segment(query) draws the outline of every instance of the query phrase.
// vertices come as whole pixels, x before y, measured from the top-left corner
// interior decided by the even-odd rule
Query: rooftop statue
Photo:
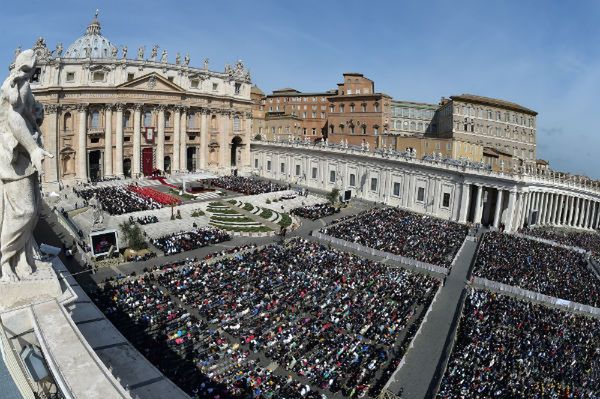
[[[35,70],[36,56],[33,50],[26,50],[18,55],[14,67],[0,89],[0,199],[0,258],[1,280],[13,282],[32,274],[36,259],[40,259],[38,247],[33,237],[33,230],[37,223],[41,200],[38,182],[38,175],[42,170],[42,161],[44,157],[54,157],[42,148],[39,127],[43,119],[43,109],[40,103],[36,102],[31,90],[29,82]]]

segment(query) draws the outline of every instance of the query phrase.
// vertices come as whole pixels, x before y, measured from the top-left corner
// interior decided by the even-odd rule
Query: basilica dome
[[[93,20],[87,28],[85,34],[73,42],[67,49],[65,54],[65,58],[91,58],[95,59],[110,58],[114,58],[114,54],[116,54],[117,48],[106,38],[101,35],[99,22],[96,15]],[[87,53],[89,50],[89,56]]]

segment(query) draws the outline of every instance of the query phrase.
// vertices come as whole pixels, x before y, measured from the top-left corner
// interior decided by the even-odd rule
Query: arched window
[[[233,123],[234,132],[235,131],[239,131],[241,128],[240,122],[240,118],[238,116],[234,116]]]
[[[196,127],[196,116],[194,112],[190,112],[187,116],[187,127],[193,129]]]
[[[152,125],[152,113],[149,111],[145,111],[143,117],[143,125],[144,127],[148,127]]]
[[[100,126],[100,115],[99,111],[95,110],[91,112],[91,123],[90,121],[91,128],[99,128]]]
[[[415,131],[416,129],[416,124],[413,120],[410,124],[410,131]]]
[[[165,121],[164,126],[167,127],[171,125],[171,113],[169,112],[165,112],[164,123]]]
[[[364,136],[366,133],[366,127],[367,126],[363,125],[361,127],[361,132]]]
[[[216,115],[212,115],[211,118],[211,127],[212,129],[216,129],[217,127],[217,119]]]
[[[64,114],[63,119],[63,130],[67,131],[72,130],[72,117],[70,113],[68,112]]]

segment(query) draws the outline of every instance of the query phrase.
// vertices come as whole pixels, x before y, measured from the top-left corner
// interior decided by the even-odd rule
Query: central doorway
[[[238,136],[237,136],[232,139],[231,146],[231,166],[233,167],[237,166],[239,160],[240,162],[241,160],[241,147],[242,139]]]
[[[187,150],[187,166],[186,164],[187,171],[194,171],[196,170],[197,160],[197,154],[196,147],[188,147]]]
[[[151,148],[144,148],[142,151],[142,171],[145,176],[147,176],[152,175],[153,169],[153,149]]]
[[[96,181],[102,178],[102,173],[101,164],[102,154],[100,150],[94,150],[89,152],[88,159],[89,177],[91,181]]]

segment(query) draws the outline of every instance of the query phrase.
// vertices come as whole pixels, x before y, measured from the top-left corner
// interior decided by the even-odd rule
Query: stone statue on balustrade
[[[93,221],[93,225],[92,229],[99,229],[103,227],[104,218],[102,205],[95,193],[92,198],[88,201],[89,205],[92,209]]]
[[[42,159],[53,156],[41,147],[41,133],[38,128],[43,119],[43,109],[40,103],[36,102],[29,83],[36,66],[36,56],[33,50],[26,50],[19,54],[9,75],[0,88],[0,264],[1,282],[15,282],[30,275],[42,263],[38,247],[33,236],[33,231],[37,223],[41,199],[38,177],[42,170]]]

